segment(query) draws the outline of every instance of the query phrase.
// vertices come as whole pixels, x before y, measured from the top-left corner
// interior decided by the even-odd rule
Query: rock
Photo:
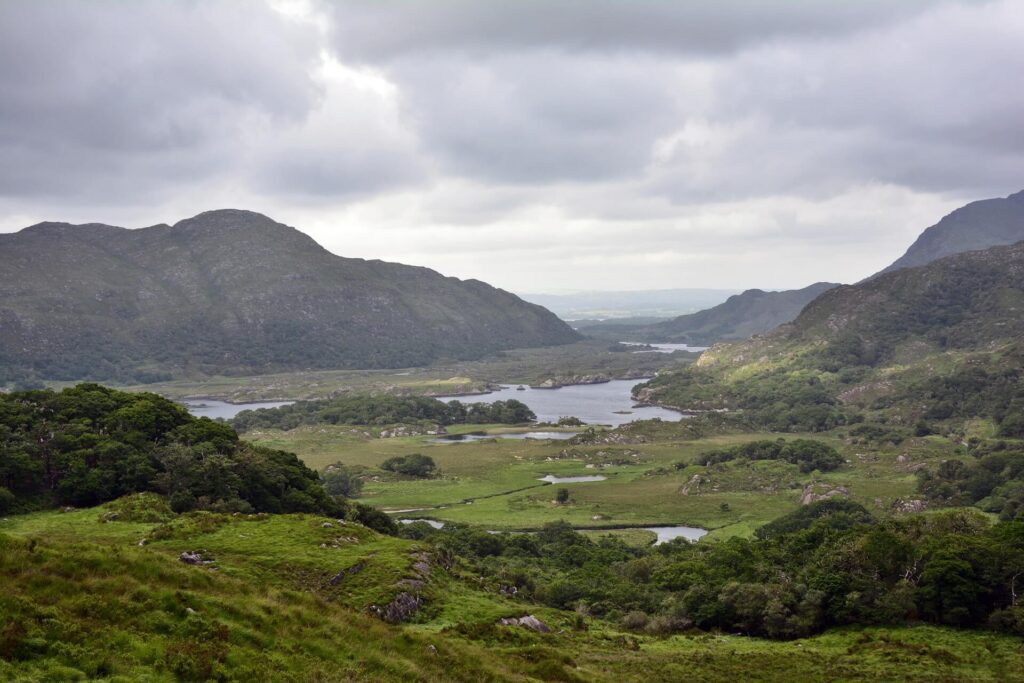
[[[800,503],[802,506],[809,505],[815,502],[836,497],[849,497],[849,490],[843,486],[833,486],[823,483],[812,483],[805,487],[801,496]]]
[[[147,541],[147,539],[142,539],[136,544],[140,547],[142,547],[146,545]]]
[[[432,644],[428,644],[427,649],[428,653],[435,656],[439,653],[438,652],[437,647]]]
[[[209,561],[204,559],[201,553],[197,551],[184,551],[179,556],[179,561],[191,565],[201,565],[209,563]]]
[[[374,613],[386,622],[396,624],[405,621],[417,612],[423,604],[422,598],[413,595],[407,592],[403,592],[398,594],[393,601],[383,608],[373,605],[370,607],[370,611]]]
[[[365,567],[365,562],[360,561],[348,568],[342,570],[328,581],[329,585],[333,586],[338,584],[347,576],[356,574],[362,571]]]
[[[928,505],[927,501],[920,499],[911,499],[907,500],[897,499],[892,503],[892,512],[899,514],[903,514],[920,513],[927,509]]]
[[[694,474],[690,480],[680,490],[680,494],[687,497],[693,490],[696,495],[700,494],[700,489],[705,480],[700,474]]]
[[[190,607],[186,607],[186,612],[191,615],[193,615],[197,614],[197,611]]]
[[[904,464],[908,462],[909,462],[909,458],[907,454],[903,453],[896,458],[896,462],[899,464]]]
[[[519,618],[503,618],[498,621],[499,625],[514,626],[522,626],[539,633],[549,633],[552,629],[533,615],[527,615]]]
[[[322,529],[323,528],[333,528],[333,524],[329,522],[325,522],[321,524]]]

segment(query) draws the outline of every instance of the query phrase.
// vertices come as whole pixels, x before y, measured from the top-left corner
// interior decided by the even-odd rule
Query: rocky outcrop
[[[536,617],[532,615],[528,615],[521,617],[503,618],[498,621],[499,625],[510,626],[520,626],[539,633],[547,633],[551,632],[551,628]]]
[[[833,486],[829,484],[812,482],[805,487],[801,495],[800,504],[804,506],[820,501],[838,497],[849,498],[849,490],[844,486]]]
[[[921,499],[905,499],[897,498],[892,504],[891,509],[894,514],[909,514],[922,512],[928,508],[928,502]]]
[[[370,611],[378,616],[383,620],[389,623],[395,624],[404,622],[408,620],[419,611],[423,604],[423,599],[419,596],[406,592],[402,592],[397,595],[389,604],[382,608],[375,605],[370,606]]]

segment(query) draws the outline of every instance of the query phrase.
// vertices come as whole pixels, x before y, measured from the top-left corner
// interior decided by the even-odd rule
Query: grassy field
[[[528,681],[817,680],[1024,681],[1024,655],[1018,638],[928,627],[836,631],[794,642],[774,642],[721,634],[702,634],[659,637],[621,632],[607,623],[513,600],[476,585],[474,579],[432,564],[428,572],[416,568],[416,562],[433,562],[416,542],[380,536],[363,527],[311,515],[235,516],[202,513],[149,522],[107,521],[116,507],[9,517],[0,523],[0,679],[7,681],[178,681],[227,680],[333,681]],[[383,601],[412,580],[421,580],[424,607],[409,625],[389,625],[368,613],[369,606]],[[500,617],[535,614],[554,629],[546,634],[495,625]],[[191,567],[176,559],[181,552],[196,550],[214,564]],[[329,578],[355,566],[363,567],[333,586]]]
[[[371,476],[364,486],[362,501],[387,510],[429,509],[404,514],[498,529],[535,529],[550,521],[565,520],[580,528],[664,525],[698,526],[713,530],[710,538],[752,534],[754,528],[796,508],[806,486],[815,482],[818,493],[842,486],[851,498],[882,514],[898,499],[914,498],[915,471],[922,464],[957,455],[957,447],[946,439],[931,437],[909,440],[900,446],[866,447],[849,444],[836,435],[787,435],[822,440],[836,447],[848,462],[836,472],[803,474],[793,465],[775,461],[739,461],[708,467],[692,465],[676,470],[675,463],[688,463],[702,451],[778,435],[728,434],[697,440],[660,435],[644,443],[575,445],[562,441],[493,440],[448,444],[432,443],[432,437],[377,439],[350,427],[316,426],[284,432],[273,430],[249,433],[245,437],[262,444],[295,452],[317,470],[335,461],[371,468]],[[416,452],[432,456],[443,473],[435,479],[402,479],[373,470],[386,458]],[[601,475],[605,481],[549,485],[537,480],[548,474],[559,476]],[[564,487],[570,491],[569,504],[555,504],[555,489]],[[462,431],[488,430],[496,436],[498,428],[473,426]]]
[[[174,399],[197,397],[220,399],[235,402],[323,398],[343,393],[384,393],[410,395],[451,395],[482,392],[489,386],[504,383],[538,383],[548,379],[601,374],[613,378],[651,376],[660,369],[682,365],[695,359],[697,354],[679,352],[674,354],[609,352],[607,341],[588,340],[565,346],[507,351],[475,361],[439,362],[427,367],[401,369],[306,371],[243,377],[201,377],[120,388],[135,391],[152,391]]]

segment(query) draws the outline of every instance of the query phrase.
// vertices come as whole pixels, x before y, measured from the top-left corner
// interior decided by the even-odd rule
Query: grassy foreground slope
[[[409,555],[422,549],[415,542],[383,537],[355,524],[340,530],[335,521],[308,515],[238,517],[192,513],[159,521],[108,520],[118,505],[69,513],[48,512],[9,518],[0,523],[0,624],[0,679],[16,681],[67,680],[151,681],[218,680],[344,681],[354,680],[493,681],[515,680],[592,681],[705,679],[710,680],[1024,680],[1024,655],[1018,638],[929,627],[836,631],[817,637],[783,643],[723,635],[655,637],[618,632],[598,620],[579,620],[470,587],[467,582],[436,567],[430,610],[412,624],[394,627],[367,613],[362,603],[375,599],[372,586],[389,586],[396,576],[410,578]],[[534,612],[555,629],[547,634],[496,625],[498,616],[514,616]],[[200,549],[215,564],[191,567],[176,559],[180,551]],[[360,572],[331,587],[327,578],[362,558],[369,566]],[[338,548],[321,548],[324,538],[344,532],[354,539]]]

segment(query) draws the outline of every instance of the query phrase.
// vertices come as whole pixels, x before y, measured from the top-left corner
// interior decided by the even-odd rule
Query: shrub
[[[388,459],[383,462],[380,467],[385,470],[408,476],[420,478],[428,478],[437,474],[437,468],[435,463],[431,457],[417,453],[404,456],[396,456]]]

